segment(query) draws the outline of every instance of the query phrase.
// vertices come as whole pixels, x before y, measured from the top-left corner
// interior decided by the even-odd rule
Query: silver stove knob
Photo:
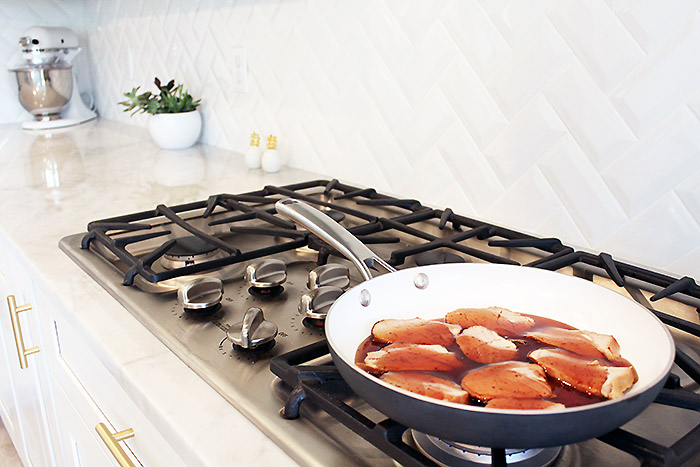
[[[344,289],[348,287],[350,283],[348,267],[344,265],[335,263],[330,263],[318,267],[314,269],[309,273],[308,278],[307,285],[310,290],[313,290],[323,286],[332,286]]]
[[[192,280],[181,286],[178,290],[178,300],[180,304],[185,310],[192,311],[201,311],[212,308],[220,303],[223,295],[223,284],[220,279],[212,277],[200,277]]]
[[[251,307],[245,313],[242,321],[231,326],[227,333],[228,339],[235,345],[245,349],[254,349],[269,342],[273,341],[277,334],[278,328],[276,324],[270,321],[265,320],[262,309],[255,307]]]
[[[322,320],[325,319],[328,312],[331,306],[344,292],[342,288],[330,286],[321,286],[303,294],[298,307],[299,312],[307,318]]]
[[[286,266],[283,261],[275,259],[265,259],[251,264],[246,267],[245,274],[245,281],[253,287],[264,288],[269,288],[278,286],[284,283],[287,277]]]

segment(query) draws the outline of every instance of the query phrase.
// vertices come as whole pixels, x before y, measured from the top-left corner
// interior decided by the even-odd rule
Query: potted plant
[[[195,100],[183,87],[183,83],[176,86],[174,79],[163,86],[157,76],[154,81],[159,92],[155,95],[149,91],[137,95],[140,87],[134,88],[129,92],[123,94],[127,99],[117,104],[125,106],[124,112],[132,112],[132,116],[138,113],[148,113],[152,115],[149,121],[149,130],[154,141],[163,149],[182,149],[192,146],[199,137],[201,129],[201,117],[197,109],[202,99]]]

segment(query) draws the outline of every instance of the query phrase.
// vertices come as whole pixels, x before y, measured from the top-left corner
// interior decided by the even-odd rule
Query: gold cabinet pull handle
[[[20,367],[22,369],[27,369],[28,367],[27,356],[39,352],[39,347],[34,347],[27,349],[25,347],[19,320],[19,313],[25,311],[31,310],[32,306],[28,304],[17,307],[14,295],[9,295],[7,298],[8,306],[10,313],[11,321],[14,334]]]
[[[95,429],[100,437],[121,467],[135,467],[135,466],[118,443],[120,441],[134,437],[134,432],[131,428],[115,433],[111,433],[104,423],[98,423],[95,428]]]

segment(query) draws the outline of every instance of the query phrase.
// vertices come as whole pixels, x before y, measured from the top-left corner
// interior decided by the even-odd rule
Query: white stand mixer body
[[[35,26],[26,30],[20,40],[22,61],[24,66],[39,67],[50,65],[60,62],[71,63],[80,52],[78,37],[75,32],[67,28]],[[83,101],[78,84],[75,69],[72,69],[72,92],[68,102],[60,113],[60,118],[49,120],[42,120],[32,119],[22,123],[22,128],[30,130],[39,130],[68,127],[80,124],[94,119],[98,116],[95,111],[87,106]]]

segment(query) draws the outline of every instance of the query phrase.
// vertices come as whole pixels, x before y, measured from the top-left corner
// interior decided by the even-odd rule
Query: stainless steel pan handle
[[[294,199],[285,199],[277,201],[275,205],[277,212],[301,225],[311,232],[318,236],[330,245],[335,248],[356,266],[366,281],[372,278],[371,268],[379,265],[389,272],[395,272],[394,268],[376,255],[366,246],[346,229],[328,216],[307,203]]]

